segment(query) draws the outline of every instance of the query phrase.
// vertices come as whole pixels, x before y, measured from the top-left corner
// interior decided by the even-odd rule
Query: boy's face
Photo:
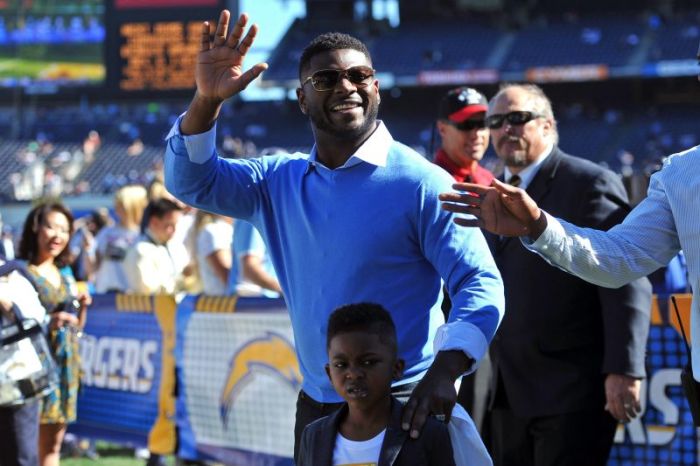
[[[353,331],[338,334],[331,339],[329,347],[329,363],[326,367],[326,371],[336,392],[352,407],[370,407],[390,396],[392,380],[398,379],[403,371],[404,361],[396,358],[395,354],[389,346],[381,341],[379,335],[369,332]]]

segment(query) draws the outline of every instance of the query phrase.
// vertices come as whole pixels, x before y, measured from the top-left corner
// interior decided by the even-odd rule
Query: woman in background
[[[40,466],[54,466],[59,464],[61,446],[68,423],[75,421],[80,373],[80,361],[78,349],[78,340],[86,319],[86,310],[91,298],[85,293],[78,293],[69,265],[69,244],[73,227],[73,217],[69,210],[57,201],[38,205],[30,211],[26,219],[20,240],[18,257],[27,262],[27,268],[38,286],[39,299],[49,313],[61,312],[74,314],[78,322],[72,325],[66,320],[52,320],[49,332],[49,341],[59,372],[59,383],[57,388],[43,399],[40,411],[39,452]]]
[[[216,215],[203,211],[197,211],[190,236],[192,243],[192,252],[195,259],[196,275],[200,291],[206,295],[217,296],[227,295],[227,290],[229,275],[232,266],[231,247],[233,232],[233,218]]]
[[[97,235],[95,239],[96,257],[95,289],[96,293],[105,293],[111,291],[123,291],[128,289],[128,282],[125,276],[122,263],[128,249],[135,243],[140,232],[140,227],[144,210],[148,202],[146,189],[142,186],[133,185],[120,188],[116,193],[114,199],[114,208],[119,224],[103,228]]]

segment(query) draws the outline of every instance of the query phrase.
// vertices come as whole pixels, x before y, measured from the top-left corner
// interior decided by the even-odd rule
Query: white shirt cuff
[[[560,222],[554,217],[543,211],[542,211],[547,220],[547,226],[541,235],[534,241],[528,237],[521,237],[521,243],[528,249],[532,251],[545,253],[556,244],[558,244],[560,239],[566,236],[566,232]]]
[[[166,141],[175,136],[179,136],[183,138],[188,155],[189,160],[194,163],[201,164],[205,163],[215,154],[216,146],[216,131],[217,123],[215,122],[211,129],[202,133],[191,135],[183,135],[180,130],[181,121],[186,112],[178,117],[165,139]]]
[[[465,371],[464,376],[476,370],[488,347],[488,343],[482,331],[476,325],[466,322],[451,322],[440,326],[437,330],[433,344],[434,352],[436,354],[440,351],[445,351],[456,350],[461,351],[474,360],[474,364]]]

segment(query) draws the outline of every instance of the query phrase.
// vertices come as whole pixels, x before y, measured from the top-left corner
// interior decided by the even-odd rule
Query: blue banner
[[[78,422],[69,429],[79,435],[147,447],[152,451],[163,454],[174,453],[184,459],[207,459],[244,466],[291,466],[296,397],[302,380],[295,354],[292,328],[282,299],[188,296],[176,308],[174,298],[169,296],[136,296],[107,294],[94,296],[81,346],[84,370],[78,406]],[[680,372],[687,358],[680,332],[680,324],[669,306],[669,296],[654,297],[648,346],[648,378],[641,384],[642,416],[619,428],[608,466],[662,465],[666,466],[698,464],[698,439],[680,384]],[[685,329],[690,325],[690,295],[676,295]]]
[[[80,346],[80,351],[83,369],[78,404],[78,422],[70,426],[70,431],[80,436],[104,439],[136,446],[148,446],[151,451],[165,454],[174,452],[175,440],[175,424],[167,419],[174,417],[174,401],[173,396],[174,382],[173,365],[164,355],[172,354],[164,350],[174,335],[175,302],[171,296],[159,296],[155,297],[106,294],[94,296],[88,314],[87,322]],[[171,400],[170,415],[166,412]]]

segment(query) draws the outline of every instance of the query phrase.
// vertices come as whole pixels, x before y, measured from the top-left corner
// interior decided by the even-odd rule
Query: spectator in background
[[[461,87],[451,90],[440,100],[438,119],[436,123],[438,132],[441,138],[441,146],[435,154],[434,163],[443,168],[458,182],[471,182],[487,186],[493,181],[493,174],[479,164],[488,148],[489,140],[489,131],[486,127],[484,121],[488,107],[488,102],[485,96],[476,90],[468,87]]]
[[[74,276],[76,280],[94,283],[94,276],[96,269],[96,265],[95,238],[102,229],[112,224],[112,220],[106,208],[99,208],[94,210],[89,214],[75,221],[75,231],[70,244],[71,254],[74,259],[71,266]]]
[[[465,87],[458,87],[447,92],[440,101],[436,126],[441,139],[441,146],[435,154],[434,163],[446,170],[458,182],[468,181],[488,186],[493,179],[493,174],[479,164],[488,148],[489,140],[489,131],[486,127],[484,121],[488,107],[488,101],[485,96],[473,88]],[[458,401],[475,419],[478,425],[483,413],[483,408],[476,413],[475,396],[476,372],[462,378],[458,395]],[[451,303],[448,292],[444,289],[443,311],[447,321]],[[481,365],[478,373],[488,378],[490,364]]]
[[[148,186],[148,200],[152,201],[160,199],[166,199],[172,201],[181,209],[182,213],[177,223],[174,234],[169,243],[172,247],[176,247],[178,251],[177,261],[185,261],[181,263],[178,262],[177,267],[182,270],[184,290],[191,293],[197,293],[201,290],[198,289],[197,277],[194,272],[197,268],[196,261],[196,256],[193,252],[197,235],[192,234],[193,227],[197,210],[175,198],[166,188],[163,181],[163,173],[157,174]],[[142,229],[146,228],[144,222],[142,222]]]
[[[5,225],[2,220],[2,216],[0,213],[0,259],[11,260],[15,258],[15,252],[13,234],[12,227],[9,225]]]
[[[95,130],[90,130],[86,138],[84,139],[82,148],[84,157],[84,161],[87,165],[94,161],[95,155],[101,146],[101,139],[99,133]]]
[[[193,254],[196,259],[197,271],[202,293],[213,296],[223,296],[227,294],[227,288],[232,261],[231,241],[234,232],[233,219],[199,210],[196,214],[195,222],[192,229],[196,238]]]
[[[234,263],[229,283],[229,293],[244,296],[264,296],[274,298],[279,297],[282,291],[264,241],[257,229],[249,222],[238,220],[233,233],[232,251],[234,258]]]
[[[618,422],[627,422],[639,412],[641,380],[645,375],[644,360],[651,302],[651,286],[645,278],[616,290],[597,287],[551,267],[539,257],[529,253],[519,242],[488,233],[486,238],[503,278],[506,295],[506,312],[500,329],[489,350],[494,370],[489,407],[490,436],[495,466],[518,465],[550,466],[557,465],[605,466]],[[496,154],[506,165],[504,177],[511,184],[521,186],[550,212],[585,225],[606,229],[622,221],[629,211],[626,193],[619,176],[587,160],[567,155],[558,148],[558,131],[549,99],[537,85],[504,85],[491,102],[486,120]]]
[[[161,198],[150,202],[147,206],[144,215],[144,222],[145,226],[134,245],[127,250],[123,263],[127,284],[126,292],[145,294],[157,294],[162,293],[173,294],[182,290],[182,276],[184,247],[180,244],[174,244],[170,242],[173,237],[178,220],[182,214],[182,210],[177,204],[170,200]]]
[[[69,210],[61,204],[53,202],[38,205],[30,211],[25,221],[19,246],[19,257],[27,262],[27,268],[38,286],[40,300],[48,312],[75,312],[77,319],[55,320],[50,330],[49,338],[55,361],[59,369],[59,386],[42,400],[39,437],[40,466],[54,466],[59,464],[61,447],[68,423],[75,421],[77,412],[77,400],[80,374],[79,334],[85,324],[87,307],[90,302],[90,295],[78,292],[69,266],[70,258],[68,245],[73,227],[73,217]]]
[[[114,196],[114,208],[118,221],[116,225],[107,227],[100,231],[95,239],[96,260],[95,289],[96,293],[104,293],[112,291],[124,291],[128,289],[128,282],[123,262],[127,252],[135,243],[139,234],[144,210],[148,202],[146,189],[141,186],[133,185],[120,188]]]
[[[37,448],[39,438],[39,407],[41,400],[34,399],[18,406],[0,406],[0,466],[36,466],[40,463]],[[11,312],[13,304],[17,305],[25,319],[33,319],[41,323],[45,322],[47,314],[30,279],[22,272],[15,270],[6,275],[0,275],[0,323],[4,327],[14,321],[14,316]],[[65,312],[59,312],[50,314],[53,321],[50,326],[56,327],[66,324],[77,325],[77,317]],[[0,266],[4,265],[4,261],[0,257]]]

